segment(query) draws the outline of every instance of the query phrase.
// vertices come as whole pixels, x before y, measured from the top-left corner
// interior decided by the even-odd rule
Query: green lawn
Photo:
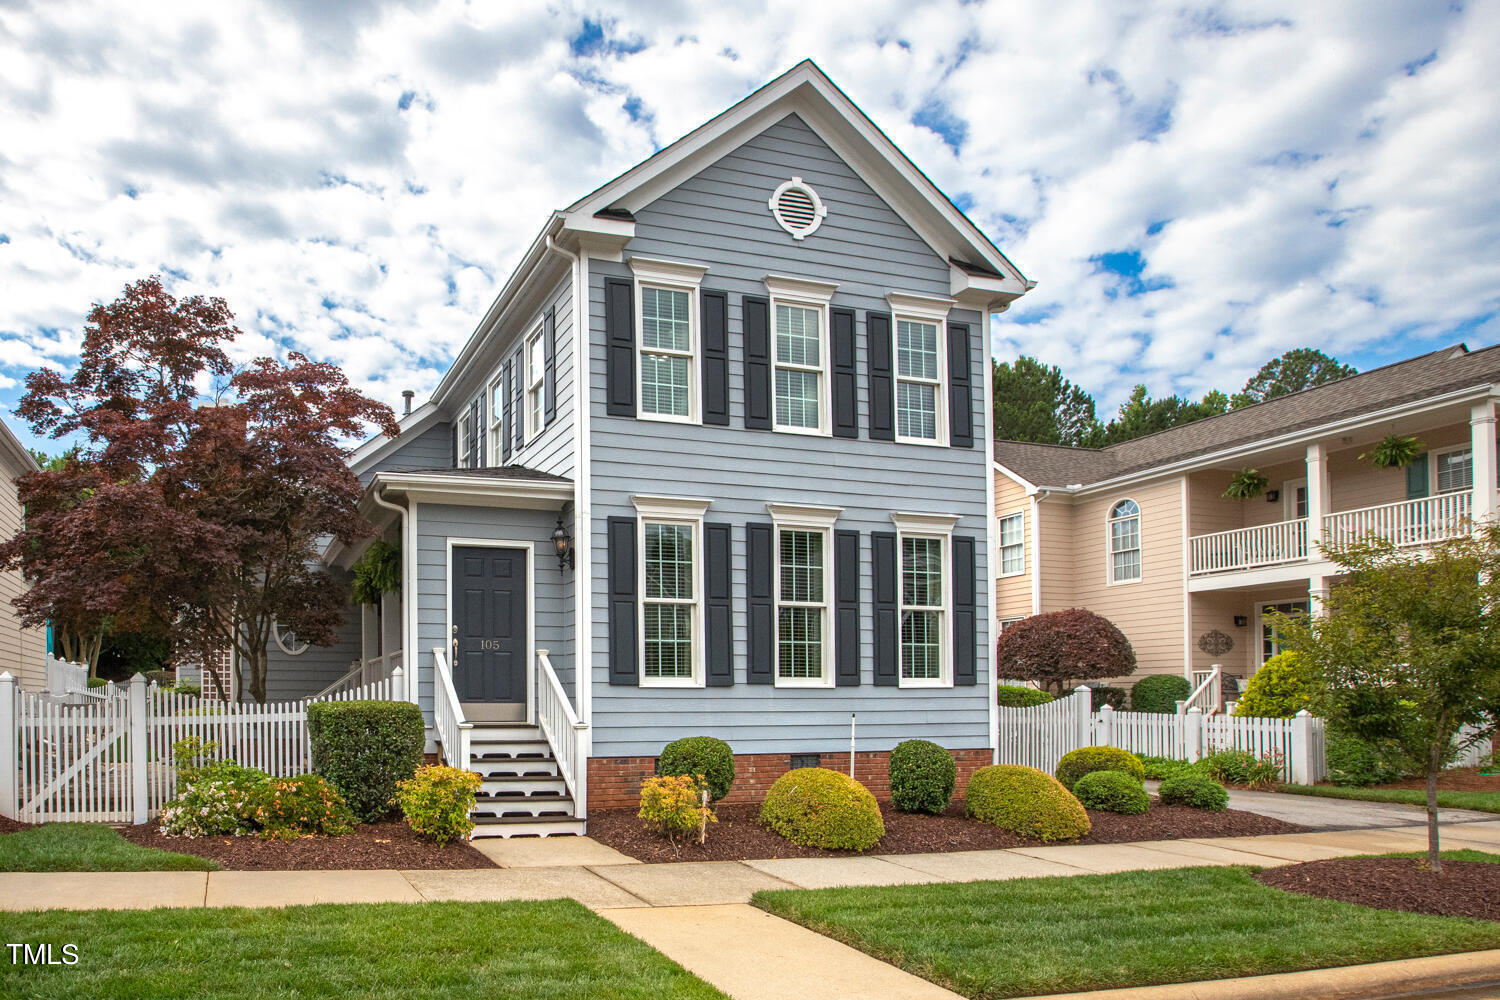
[[[0,996],[55,1000],[131,997],[135,1000],[262,1000],[361,997],[425,1000],[477,997],[526,1000],[718,998],[723,995],[643,943],[573,901],[330,905],[273,909],[220,909],[11,913],[4,916],[7,942],[77,944],[80,961],[72,967],[16,966],[0,962]]]
[[[48,823],[37,827],[0,836],[0,871],[15,872],[98,871],[212,870],[219,868],[215,862],[200,857],[139,846],[128,841],[107,826],[83,823]]]
[[[1385,911],[1291,894],[1255,883],[1246,867],[1188,869],[955,884],[756,893],[754,904],[842,941],[970,998],[991,998],[1228,978],[1500,947],[1500,924]]]
[[[1426,807],[1426,791],[1417,789],[1390,789],[1347,787],[1328,785],[1305,786],[1284,784],[1278,787],[1278,791],[1295,794],[1354,800],[1402,803]],[[1438,804],[1440,809],[1460,809],[1496,813],[1500,813],[1500,793],[1490,792],[1452,791],[1438,790]]]

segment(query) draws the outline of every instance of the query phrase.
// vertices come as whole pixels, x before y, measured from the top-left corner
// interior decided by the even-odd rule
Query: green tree
[[[1213,389],[1197,402],[1174,395],[1152,400],[1145,385],[1137,384],[1126,402],[1120,406],[1119,414],[1104,427],[1102,438],[1105,445],[1115,444],[1229,411],[1229,398],[1222,392]]]
[[[1232,406],[1237,409],[1356,374],[1358,370],[1314,348],[1296,348],[1288,351],[1266,363],[1246,383],[1242,391],[1232,397]]]
[[[1097,446],[1103,428],[1095,414],[1095,401],[1085,390],[1069,381],[1057,366],[1047,366],[1034,358],[1022,355],[1013,363],[995,363],[993,367],[994,401],[994,424],[997,439],[1072,446]]]
[[[1317,679],[1314,707],[1330,723],[1367,741],[1391,740],[1400,747],[1413,769],[1426,774],[1430,868],[1441,872],[1436,779],[1453,754],[1460,727],[1473,726],[1479,740],[1493,734],[1500,705],[1500,525],[1489,524],[1469,536],[1437,543],[1428,551],[1401,549],[1388,540],[1373,539],[1343,546],[1326,545],[1323,550],[1348,576],[1330,592],[1327,616],[1273,616],[1273,625],[1282,635],[1283,647],[1300,653]]]

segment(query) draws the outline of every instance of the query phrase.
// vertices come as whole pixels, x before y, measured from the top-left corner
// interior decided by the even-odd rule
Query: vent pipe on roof
[[[404,402],[404,415],[409,415],[412,411],[414,392],[413,390],[408,389],[401,392]]]

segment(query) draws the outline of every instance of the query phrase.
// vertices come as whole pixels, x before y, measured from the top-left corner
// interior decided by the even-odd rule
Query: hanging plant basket
[[[380,540],[375,540],[353,567],[352,599],[358,604],[378,604],[383,593],[399,589],[401,582],[401,549]]]
[[[1249,501],[1262,495],[1269,484],[1269,478],[1256,470],[1247,468],[1237,472],[1221,496],[1226,499],[1241,501]]]
[[[1403,468],[1409,465],[1423,452],[1424,444],[1414,436],[1390,434],[1375,445],[1367,452],[1358,456],[1362,460],[1367,460],[1377,468]]]

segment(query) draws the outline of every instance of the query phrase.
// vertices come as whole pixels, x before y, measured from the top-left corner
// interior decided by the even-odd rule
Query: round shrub
[[[1055,772],[1057,779],[1065,787],[1072,790],[1077,781],[1086,774],[1102,771],[1114,771],[1124,773],[1138,780],[1144,779],[1144,766],[1137,756],[1122,749],[1106,746],[1090,746],[1076,749],[1064,755],[1059,762]]]
[[[998,685],[997,690],[997,702],[1000,707],[1007,707],[1026,708],[1048,703],[1054,700],[1054,694],[1035,688],[1019,685]]]
[[[726,742],[710,736],[696,736],[675,740],[665,747],[658,759],[657,773],[662,776],[703,776],[708,784],[711,800],[716,802],[727,795],[735,779],[734,753]]]
[[[411,778],[422,762],[425,739],[423,719],[419,707],[409,702],[354,700],[338,702],[314,702],[308,706],[308,728],[313,770],[336,786],[360,821],[373,822],[389,814],[395,797],[397,782]]]
[[[1092,829],[1087,813],[1077,799],[1054,778],[1037,769],[1016,765],[995,765],[979,769],[970,779],[965,794],[967,815],[1022,836],[1042,841],[1072,840],[1085,835]]]
[[[948,751],[934,743],[923,740],[908,740],[897,745],[890,754],[889,771],[892,805],[900,811],[940,814],[947,808],[956,784],[956,762]]]
[[[1189,681],[1180,675],[1158,674],[1144,677],[1133,685],[1131,692],[1131,711],[1172,714],[1177,711],[1177,702],[1188,698],[1192,691]]]
[[[1073,789],[1074,794],[1085,808],[1098,809],[1121,814],[1132,815],[1147,812],[1150,803],[1149,796],[1140,780],[1120,771],[1095,771],[1086,774],[1078,780]]]
[[[1292,718],[1298,711],[1311,708],[1315,685],[1313,674],[1303,658],[1295,651],[1285,651],[1270,658],[1251,676],[1235,710],[1237,717]]]
[[[1163,804],[1182,804],[1195,808],[1217,811],[1226,810],[1228,803],[1228,793],[1222,785],[1205,776],[1194,774],[1186,774],[1163,780],[1158,789],[1158,794]]]
[[[1396,781],[1405,776],[1404,755],[1394,740],[1370,741],[1346,731],[1331,729],[1327,732],[1326,757],[1329,782],[1351,788]]]
[[[822,768],[799,768],[788,772],[775,782],[768,793],[760,814],[761,822],[793,843],[826,849],[864,851],[874,846],[885,834],[883,822],[876,799],[862,784],[842,773]]]
[[[290,840],[309,835],[340,836],[352,832],[355,824],[354,816],[343,798],[331,784],[315,774],[304,774],[287,778],[271,778],[260,788],[253,805],[252,817],[260,829],[260,836],[267,839]]]
[[[408,825],[419,837],[434,841],[441,847],[450,841],[467,837],[475,825],[471,816],[482,779],[478,773],[441,765],[419,767],[412,777],[397,783],[397,801]]]

